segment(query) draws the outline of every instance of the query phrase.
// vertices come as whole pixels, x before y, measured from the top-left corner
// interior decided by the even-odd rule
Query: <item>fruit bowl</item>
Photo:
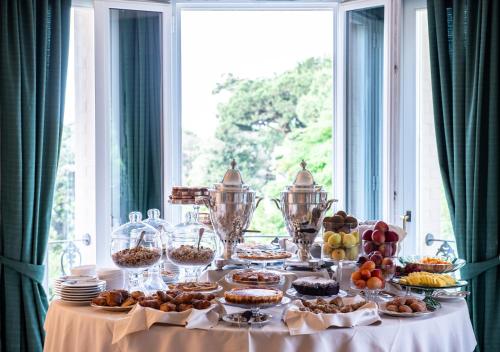
[[[399,249],[399,242],[386,242],[382,243],[370,241],[363,240],[363,253],[367,255],[376,252],[380,252],[383,258],[388,257],[393,257],[398,255]]]
[[[409,264],[421,271],[433,273],[448,273],[453,272],[461,268],[466,264],[465,260],[459,258],[445,257],[432,257],[435,261],[439,261],[438,263],[424,262],[430,257],[414,255],[412,256],[406,256],[398,258],[403,265],[407,265]]]

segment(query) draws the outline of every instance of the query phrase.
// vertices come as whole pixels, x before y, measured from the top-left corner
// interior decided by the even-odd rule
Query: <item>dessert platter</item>
[[[151,308],[165,312],[183,312],[191,309],[202,310],[208,308],[214,304],[215,295],[212,294],[194,293],[185,292],[177,290],[169,290],[167,291],[158,291],[153,295],[141,297],[138,302],[140,306],[144,307]]]
[[[96,297],[92,299],[91,305],[93,308],[100,309],[108,311],[119,311],[117,312],[127,311],[133,308],[141,298],[146,295],[141,291],[130,292],[126,290],[111,290],[102,292]]]
[[[309,299],[318,297],[327,298],[343,297],[348,296],[346,292],[340,289],[339,283],[334,280],[321,277],[311,276],[300,278],[292,282],[292,287],[286,291],[287,295],[293,298],[304,299]]]
[[[454,272],[461,268],[466,264],[465,260],[459,258],[443,257],[437,257],[419,256],[415,255],[413,256],[404,256],[399,258],[399,260],[404,266],[408,266],[414,270],[412,271],[423,271],[433,273],[447,273]]]
[[[425,302],[414,297],[408,296],[404,296],[402,297],[397,297],[387,302],[379,303],[379,311],[383,313],[391,316],[400,317],[417,317],[427,315],[434,313],[437,309],[441,308],[441,304],[435,305],[429,305]]]
[[[293,254],[289,252],[282,250],[275,249],[273,250],[267,250],[255,249],[253,250],[238,250],[236,254],[236,258],[241,259],[258,262],[262,261],[266,262],[275,261],[281,261],[292,258]]]
[[[282,285],[284,282],[284,277],[281,273],[277,271],[267,270],[243,269],[239,269],[230,272],[225,275],[225,280],[230,284],[242,285],[249,286],[261,286],[272,287]]]

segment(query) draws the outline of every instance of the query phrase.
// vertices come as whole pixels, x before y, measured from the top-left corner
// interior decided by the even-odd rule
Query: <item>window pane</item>
[[[382,127],[383,105],[383,67],[384,7],[356,10],[347,12],[346,29],[346,61],[347,65],[346,86],[347,97],[346,104],[346,134],[347,166],[346,170],[347,190],[347,211],[362,219],[376,219],[381,218],[382,202],[381,192],[382,160]]]
[[[65,274],[69,274],[72,266],[83,264],[91,264],[95,262],[95,249],[93,245],[95,237],[95,195],[91,190],[95,189],[94,139],[94,35],[93,10],[89,8],[76,8],[71,10],[71,20],[68,65],[65,100],[64,122],[59,160],[55,188],[49,237],[47,262],[48,266],[47,272],[49,288],[52,288],[53,279]],[[90,243],[82,241],[87,235],[91,238]]]
[[[417,234],[421,237],[419,241],[420,252],[427,255],[435,255],[441,243],[434,244],[430,246],[424,246],[424,236],[428,233],[432,233],[436,238],[454,241],[454,236],[440,171],[437,149],[434,122],[433,109],[428,32],[426,9],[418,9],[416,13],[416,99],[417,135],[417,220]],[[456,247],[454,243],[452,246],[456,252]]]
[[[332,177],[332,82],[333,16],[331,11],[271,11],[259,10],[224,11],[186,10],[181,13],[181,28],[183,185],[210,185],[221,180],[232,158],[236,158],[245,182],[251,185],[261,195],[276,198],[286,184],[293,182],[301,160],[305,159],[317,182],[324,185],[331,195]],[[263,202],[256,211],[252,227],[267,233],[280,233],[285,232],[281,214],[271,203]]]
[[[144,215],[149,208],[162,209],[162,148],[162,109],[161,98],[162,94],[161,59],[161,14],[154,12],[112,9],[111,14],[112,121],[111,127],[112,179],[112,227],[128,221],[128,214],[132,211],[141,211]]]

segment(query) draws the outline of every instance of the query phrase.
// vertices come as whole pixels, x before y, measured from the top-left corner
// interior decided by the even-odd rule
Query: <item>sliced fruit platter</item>
[[[408,256],[400,257],[399,259],[402,264],[406,266],[409,266],[416,269],[412,271],[422,271],[432,273],[448,273],[453,272],[461,268],[466,264],[465,260],[459,258],[445,257],[437,257],[419,256],[416,255],[412,256]]]

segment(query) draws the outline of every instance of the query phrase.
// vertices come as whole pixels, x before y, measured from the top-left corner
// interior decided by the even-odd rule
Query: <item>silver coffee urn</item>
[[[313,176],[310,171],[306,169],[306,163],[303,159],[300,165],[301,169],[298,173],[293,184],[284,188],[280,195],[280,199],[273,199],[273,200],[282,213],[286,226],[287,231],[298,248],[298,259],[302,262],[308,262],[312,257],[310,252],[311,246],[322,226],[322,222],[326,212],[336,200],[328,199],[327,193],[322,186],[315,183]]]
[[[224,260],[230,260],[237,244],[243,242],[243,236],[249,225],[254,211],[261,199],[257,197],[255,191],[251,190],[243,181],[242,177],[236,166],[236,161],[232,159],[231,166],[226,172],[221,183],[214,184],[213,188],[208,190],[209,195],[206,197],[200,197],[196,199],[209,207],[211,221],[214,230],[224,245],[223,256]]]

